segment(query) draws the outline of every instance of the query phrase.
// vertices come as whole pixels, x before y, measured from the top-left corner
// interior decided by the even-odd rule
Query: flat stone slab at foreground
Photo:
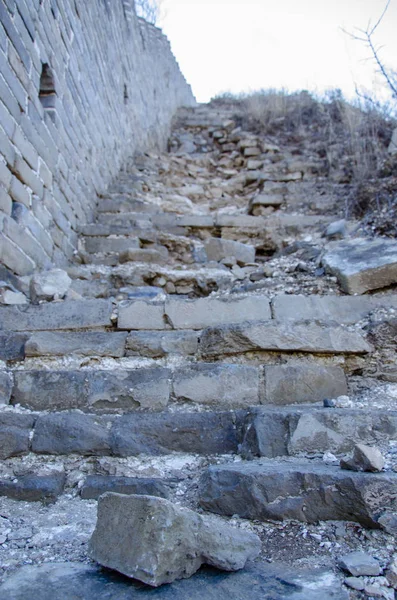
[[[397,283],[397,242],[389,239],[356,239],[350,242],[341,243],[323,257],[323,264],[327,271],[336,275],[343,290],[350,294],[362,294],[367,291],[386,287]]]
[[[246,321],[248,322],[216,327],[209,327],[203,331],[200,340],[201,353],[203,357],[209,357],[221,355],[235,354],[259,350],[276,351],[296,351],[312,353],[355,353],[359,354],[370,352],[372,348],[358,333],[335,326],[322,326],[312,322],[298,323],[288,321],[284,322],[268,321]]]
[[[339,579],[331,572],[321,570],[294,572],[284,565],[250,564],[243,570],[231,574],[208,567],[202,567],[194,578],[181,580],[154,590],[139,582],[128,579],[119,574],[105,571],[95,566],[78,563],[45,563],[41,565],[25,566],[14,573],[0,588],[0,596],[12,600],[26,600],[31,597],[43,600],[63,600],[75,598],[81,598],[85,600],[96,600],[104,598],[106,592],[106,600],[152,600],[155,594],[156,600],[245,600],[249,589],[249,600],[320,600],[349,600],[348,592],[342,591]]]
[[[327,520],[339,520],[356,521],[367,527],[379,528],[378,518],[385,512],[393,512],[397,510],[397,473],[384,473],[378,474],[343,471],[339,468],[310,461],[285,461],[273,459],[210,467],[201,479],[199,492],[200,504],[204,509],[222,515],[237,515],[243,518],[263,520],[272,519],[278,520],[291,519],[312,523]]]
[[[177,506],[167,500],[150,496],[128,495],[106,493],[99,498],[97,524],[90,542],[90,555],[102,565],[155,587],[175,580],[191,577],[204,563],[229,571],[242,569],[248,560],[257,558],[261,549],[261,542],[256,534],[236,529],[222,522],[203,516],[188,509]]]

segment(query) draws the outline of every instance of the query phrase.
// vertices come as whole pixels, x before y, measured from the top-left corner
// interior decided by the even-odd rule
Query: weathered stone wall
[[[78,226],[90,220],[98,193],[103,192],[120,169],[137,151],[166,144],[171,119],[178,106],[194,104],[194,98],[171,52],[169,43],[160,30],[136,17],[132,0],[0,0],[0,263],[15,274],[26,275],[35,270],[65,264],[70,260],[76,247]]]

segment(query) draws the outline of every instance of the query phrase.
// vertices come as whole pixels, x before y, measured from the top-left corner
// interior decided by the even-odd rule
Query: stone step
[[[357,443],[380,447],[383,451],[387,451],[389,442],[396,439],[397,431],[397,411],[381,411],[373,409],[354,409],[322,408],[311,405],[310,407],[296,408],[275,408],[257,407],[248,410],[243,429],[244,435],[240,453],[246,458],[259,457],[275,458],[276,456],[313,455],[329,452],[338,455],[350,452]]]
[[[64,489],[66,478],[64,472],[50,475],[28,474],[19,476],[16,480],[10,479],[0,479],[0,497],[5,496],[17,500],[33,502],[53,503],[61,495]]]
[[[64,356],[72,354],[86,356],[100,356],[121,357],[125,355],[127,333],[119,332],[54,332],[45,331],[35,333],[29,336],[25,344],[25,357],[52,356]]]
[[[87,328],[94,328],[111,326],[112,301],[103,299],[87,299],[89,300],[64,301],[45,303],[38,305],[4,306],[0,306],[0,331],[14,331],[67,330]]]
[[[121,476],[89,475],[86,478],[81,488],[80,494],[82,499],[93,499],[98,500],[99,496],[107,492],[130,495],[145,495],[168,498],[173,481],[167,481],[166,479],[154,478],[126,477]]]
[[[92,236],[84,238],[84,244],[86,252],[93,254],[95,253],[122,252],[134,248],[140,248],[139,237],[90,237]]]
[[[208,328],[203,331],[200,340],[200,350],[202,357],[207,358],[257,351],[279,351],[330,354],[363,354],[371,352],[372,346],[357,332],[348,330],[333,323],[318,324],[314,322],[270,321],[252,321]]]
[[[266,296],[236,296],[202,298],[195,300],[177,299],[170,297],[163,301],[155,301],[149,302],[139,301],[121,305],[119,308],[118,329],[138,330],[149,329],[159,330],[172,328],[177,329],[202,329],[211,325],[222,323],[232,323],[249,319],[263,320],[271,318],[270,301]]]
[[[282,295],[276,296],[272,301],[272,309],[274,318],[279,321],[286,320],[291,320],[298,321],[307,319],[314,320],[334,321],[338,323],[351,324],[356,323],[367,316],[373,311],[380,308],[393,309],[397,309],[397,294],[386,294],[379,296],[342,296],[328,295],[324,296]]]
[[[86,238],[91,237],[124,236],[128,236],[132,238],[137,238],[144,241],[156,243],[158,232],[153,230],[147,229],[133,228],[124,225],[118,226],[113,226],[106,224],[93,223],[81,226],[80,229],[80,234]]]
[[[319,521],[334,520],[356,521],[366,527],[380,528],[379,520],[384,513],[392,512],[397,509],[397,474],[393,472],[387,473],[370,473],[346,471],[336,467],[310,461],[296,460],[262,460],[209,467],[200,482],[199,491],[200,504],[203,509],[222,515],[229,516],[236,515],[242,518],[258,520],[278,520],[291,519],[312,523]]]
[[[122,195],[118,195],[110,198],[104,198],[100,199],[97,205],[97,212],[113,213],[134,212],[150,214],[154,214],[160,212],[159,207],[142,201],[137,200],[131,197],[127,197]]]
[[[7,378],[6,393],[2,403],[11,402],[33,410],[63,410],[76,409],[105,412],[156,411],[164,410],[169,406],[188,405],[193,408],[198,406],[222,409],[245,408],[262,404],[285,405],[296,403],[316,402],[346,394],[347,386],[343,370],[339,367],[316,365],[267,365],[263,366],[196,362],[170,368],[159,366],[155,363],[151,366],[128,368],[122,368],[122,364],[110,370],[97,369],[63,370],[44,369],[40,370],[20,369],[4,374]],[[12,374],[15,381],[12,387]]]
[[[227,454],[236,453],[243,438],[244,411],[210,412],[174,412],[125,414],[122,418],[111,414],[101,415],[70,411],[47,413],[24,413],[8,410],[0,412],[0,460],[28,454],[30,452],[35,454],[62,455],[76,454],[86,456],[109,456],[122,457],[146,455],[151,456],[166,455],[172,453],[192,453],[202,455]]]

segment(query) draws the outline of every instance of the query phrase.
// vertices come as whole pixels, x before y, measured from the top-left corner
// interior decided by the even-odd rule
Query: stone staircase
[[[395,349],[378,344],[372,329],[396,315],[397,295],[392,289],[359,296],[343,295],[336,277],[324,269],[321,257],[338,243],[325,234],[328,225],[340,218],[331,203],[324,200],[327,179],[321,176],[321,159],[295,155],[295,149],[238,128],[231,109],[202,106],[179,111],[167,156],[141,155],[98,202],[96,221],[81,227],[81,245],[74,264],[67,269],[72,282],[64,299],[0,308],[0,357],[5,367],[0,373],[0,455],[3,460],[0,483],[0,495],[19,500],[52,502],[64,494],[94,500],[105,491],[158,494],[218,514],[262,521],[290,519],[311,523],[328,520],[356,521],[366,527],[379,528],[396,508],[397,474],[391,469],[377,474],[342,471],[336,458],[352,450],[357,442],[379,446],[386,455],[397,436],[397,413],[391,405],[384,411],[364,401],[366,388],[387,385],[370,376],[381,370],[387,383],[395,381]],[[151,456],[173,466],[153,471],[154,476],[138,476]],[[323,407],[323,401],[337,398],[336,407]],[[331,452],[335,460],[327,465],[322,458]]]

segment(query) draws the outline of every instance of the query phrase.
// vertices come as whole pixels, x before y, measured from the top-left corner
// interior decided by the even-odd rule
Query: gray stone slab
[[[248,244],[241,243],[236,241],[218,238],[209,238],[204,244],[208,260],[219,261],[228,257],[234,257],[239,265],[242,265],[255,262],[255,248]]]
[[[58,496],[63,492],[66,476],[63,474],[45,475],[24,475],[16,479],[0,480],[0,496],[5,496],[17,500],[36,502],[39,501],[46,503],[55,502]]]
[[[198,349],[198,331],[186,331],[134,331],[129,334],[126,343],[126,355],[145,356],[155,358],[162,357],[170,354],[185,355],[193,355],[197,353]]]
[[[296,321],[308,319],[315,320],[330,321],[334,321],[338,323],[350,324],[355,323],[368,316],[370,312],[378,308],[397,308],[397,294],[387,294],[380,296],[325,296],[281,295],[277,296],[273,299],[272,304],[275,319],[280,321],[285,320],[292,320]]]
[[[236,453],[242,438],[242,424],[244,416],[243,411],[212,412],[208,411],[197,413],[179,412],[169,413],[123,415],[122,418],[116,418],[111,429],[111,445],[112,453],[117,456],[135,456],[140,454],[153,455],[167,454],[171,452],[184,452],[204,455]]]
[[[31,444],[33,452],[40,454],[65,455],[74,453],[84,455],[107,455],[111,453],[110,435],[111,417],[104,417],[93,415],[88,415],[77,412],[65,413],[45,414],[37,417]]]
[[[84,242],[86,251],[92,253],[122,252],[134,248],[140,248],[139,239],[135,237],[106,238],[102,237],[90,237],[92,236],[86,238]]]
[[[119,600],[148,600],[154,597],[158,600],[246,600],[248,589],[250,600],[320,600],[348,600],[348,593],[342,590],[340,582],[334,573],[322,570],[298,571],[291,569],[290,565],[251,563],[244,569],[233,573],[226,573],[210,567],[203,567],[193,578],[177,581],[154,590],[135,580],[128,579],[114,571],[105,571],[96,566],[79,563],[51,563],[23,566],[11,575],[0,587],[0,595],[9,600],[27,600],[30,596],[44,600],[61,600],[79,598],[86,600],[106,600]]]
[[[158,497],[168,498],[170,489],[166,482],[158,478],[123,477],[100,475],[87,475],[81,490],[80,494],[83,499],[97,499],[106,492],[110,492],[129,495],[133,494],[140,495],[146,495]]]
[[[35,420],[35,416],[8,412],[0,413],[0,460],[27,453],[30,447],[30,436]]]
[[[168,321],[176,329],[202,329],[214,325],[234,323],[245,321],[249,319],[256,320],[266,320],[271,318],[270,303],[269,298],[262,296],[255,296],[237,297],[230,296],[223,298],[202,298],[195,300],[190,300],[169,298],[165,305],[165,313]]]
[[[219,327],[209,327],[202,332],[200,339],[200,347],[203,357],[211,357],[220,355],[235,354],[258,350],[318,353],[335,354],[333,353],[359,354],[371,352],[372,348],[360,334],[334,325],[324,326],[312,322],[300,323],[268,321],[260,322],[248,321],[240,324],[226,325]]]
[[[227,364],[217,364],[198,363],[176,369],[173,378],[173,394],[176,401],[213,406],[232,408],[243,408],[260,403],[260,393],[259,368],[254,366]]]
[[[397,283],[397,244],[394,240],[377,238],[379,239],[355,239],[349,242],[341,243],[323,257],[323,264],[328,272],[336,275],[343,290],[349,294],[362,294],[367,291],[386,287]]]
[[[25,345],[25,350],[26,356],[62,356],[73,354],[88,356],[99,356],[122,357],[125,353],[125,344],[128,333],[118,332],[39,332],[31,334]]]
[[[348,393],[346,377],[342,368],[331,366],[331,367],[314,364],[285,364],[283,365],[268,365],[264,367],[265,391],[264,403],[283,405],[295,403],[305,403],[322,401],[326,398],[334,398]]]
[[[111,370],[50,371],[15,371],[15,382],[12,401],[16,404],[36,410],[65,410],[78,408],[88,410],[105,410],[110,411],[143,409],[150,410],[160,410],[167,406],[169,398],[169,390],[170,370],[160,367],[151,367],[132,370]]]
[[[140,300],[132,302],[124,303],[119,306],[119,313],[117,325],[119,329],[136,330],[150,329],[159,330],[166,329],[167,325],[164,316],[164,302],[148,302]]]
[[[278,520],[291,519],[313,523],[318,521],[333,520],[357,521],[366,527],[379,527],[378,520],[383,512],[397,509],[396,487],[397,483],[397,474],[393,473],[381,474],[352,472],[311,461],[294,462],[262,459],[238,464],[210,467],[201,479],[199,494],[201,508],[223,515],[237,515],[243,518],[263,520],[272,519]]]
[[[120,263],[133,262],[138,262],[150,264],[166,264],[168,257],[168,250],[164,247],[158,246],[155,248],[134,248],[123,251],[120,255],[119,260]]]
[[[111,325],[112,304],[110,300],[100,300],[68,301],[45,303],[39,305],[15,306],[9,307],[0,306],[0,330],[22,331],[55,330],[61,330],[87,328],[102,327]]]
[[[265,229],[266,223],[265,218],[246,215],[217,215],[215,222],[216,227],[231,227],[243,229]]]
[[[315,454],[329,452],[339,455],[352,451],[357,443],[361,442],[368,445],[387,447],[389,440],[395,439],[397,432],[397,411],[391,411],[340,409],[325,409],[316,407],[304,408],[275,409],[263,407],[254,407],[249,410],[244,425],[244,436],[242,444],[242,453],[244,457],[257,456],[272,458],[285,455],[298,455],[302,453]]]
[[[5,371],[0,371],[0,405],[4,404],[8,404],[10,400],[13,386],[13,377],[11,372]]]

